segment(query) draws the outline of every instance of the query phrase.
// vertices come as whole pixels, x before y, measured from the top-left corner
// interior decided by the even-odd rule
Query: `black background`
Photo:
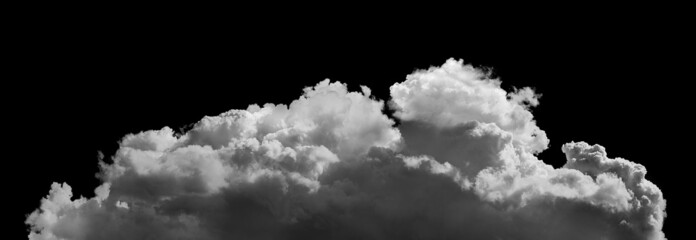
[[[91,196],[99,182],[95,177],[99,150],[109,157],[125,134],[169,126],[175,129],[194,123],[206,115],[215,115],[231,109],[242,109],[253,103],[289,103],[301,95],[303,87],[313,85],[326,78],[348,83],[350,90],[359,90],[359,85],[369,86],[376,98],[389,100],[388,87],[415,70],[442,65],[450,56],[489,70],[503,81],[503,88],[531,86],[543,95],[533,112],[538,123],[551,140],[550,148],[539,156],[546,162],[560,168],[566,161],[559,147],[568,141],[584,141],[605,146],[610,157],[622,157],[645,165],[648,170],[647,178],[659,186],[668,202],[665,230],[668,236],[687,210],[688,199],[678,195],[693,188],[690,175],[679,173],[691,160],[692,99],[688,88],[693,76],[683,74],[688,57],[679,33],[687,30],[663,21],[627,19],[587,22],[582,20],[559,23],[554,19],[544,19],[528,24],[509,24],[487,29],[467,19],[442,29],[429,26],[395,27],[397,21],[353,26],[350,22],[324,26],[319,18],[291,23],[282,19],[268,24],[235,19],[220,23],[171,22],[160,19],[149,21],[125,21],[127,15],[96,23],[91,18],[18,19],[23,23],[11,37],[14,41],[6,49],[13,52],[2,90],[6,133],[4,173],[9,196],[19,199],[9,220],[14,228],[27,229],[22,223],[28,213],[37,208],[53,182],[68,182],[75,195]]]

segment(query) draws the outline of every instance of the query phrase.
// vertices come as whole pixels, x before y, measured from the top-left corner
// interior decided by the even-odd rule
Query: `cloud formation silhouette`
[[[205,117],[186,133],[177,133],[168,127],[128,135],[123,138],[111,164],[100,162],[103,184],[95,190],[96,197],[73,199],[70,185],[54,183],[38,209],[27,217],[26,223],[31,227],[30,239],[414,239],[665,239],[661,230],[665,214],[666,203],[659,188],[645,178],[646,170],[642,165],[620,158],[609,158],[603,147],[582,142],[562,145],[568,161],[562,168],[555,168],[538,159],[535,154],[547,148],[549,140],[537,125],[529,108],[539,104],[539,96],[529,87],[509,93],[500,88],[500,82],[460,60],[449,59],[444,65],[414,72],[403,82],[392,85],[390,105],[401,122],[398,126],[384,112],[385,103],[371,96],[370,89],[362,85],[362,92],[349,92],[345,84],[326,80],[304,90],[304,94],[289,105],[251,105],[245,110],[234,110],[212,117]]]

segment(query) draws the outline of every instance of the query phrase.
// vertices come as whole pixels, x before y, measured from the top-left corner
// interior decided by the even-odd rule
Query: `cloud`
[[[111,164],[100,162],[103,184],[95,191],[97,197],[73,199],[70,185],[54,183],[48,195],[26,221],[30,228],[29,239],[383,239],[664,239],[662,229],[666,203],[659,188],[646,179],[646,170],[642,165],[619,158],[609,158],[603,147],[582,142],[564,144],[567,162],[563,168],[553,168],[535,156],[549,144],[545,134],[536,124],[529,109],[539,103],[538,95],[529,87],[509,93],[500,88],[500,81],[488,79],[485,73],[452,58],[442,66],[416,72],[391,87],[391,104],[401,122],[398,126],[383,113],[384,102],[373,97],[369,88],[361,86],[361,92],[349,92],[345,84],[326,80],[305,89],[302,96],[288,105],[251,105],[245,110],[232,110],[214,117],[205,117],[187,132],[178,134],[168,127],[124,136]]]
[[[531,88],[524,88],[516,92],[508,93],[500,87],[500,81],[495,79],[489,79],[486,73],[469,65],[464,65],[462,60],[449,59],[440,67],[432,67],[427,70],[420,70],[408,75],[406,82],[394,84],[390,89],[392,98],[391,103],[397,111],[395,115],[405,121],[417,121],[430,123],[438,127],[450,127],[473,121],[494,123],[504,130],[513,134],[515,143],[532,152],[538,152],[547,148],[549,142],[544,131],[537,126],[528,107],[538,105],[538,97]]]

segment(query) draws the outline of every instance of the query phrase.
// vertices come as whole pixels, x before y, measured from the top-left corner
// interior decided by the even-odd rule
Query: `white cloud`
[[[129,207],[127,203],[128,202],[125,202],[117,201],[115,205],[116,205],[116,207],[125,209],[129,209]]]
[[[528,107],[538,105],[538,98],[530,88],[524,88],[517,92],[508,93],[500,87],[500,81],[495,79],[489,79],[486,73],[469,65],[464,65],[462,60],[449,59],[440,67],[432,67],[427,70],[420,70],[408,75],[405,82],[395,84],[391,87],[392,105],[397,109],[396,116],[403,120],[413,120],[431,123],[439,127],[447,128],[474,121],[494,123],[504,130],[512,133],[515,137],[515,142],[532,152],[538,152],[547,148],[549,142],[544,131],[537,126]]]
[[[535,153],[546,148],[548,140],[537,126],[528,108],[539,104],[538,96],[529,87],[510,93],[500,89],[500,83],[461,61],[449,60],[443,65],[409,75],[406,81],[392,86],[392,102],[402,123],[397,127],[383,112],[384,103],[371,96],[370,88],[362,86],[360,92],[349,92],[344,84],[327,80],[306,89],[300,98],[289,105],[251,105],[245,110],[234,110],[212,117],[205,117],[186,133],[179,135],[167,128],[126,135],[113,157],[113,164],[101,163],[103,186],[95,190],[97,197],[73,199],[68,184],[55,184],[40,208],[29,216],[26,222],[32,228],[29,239],[406,239],[410,238],[523,239],[665,239],[661,231],[666,205],[659,188],[645,178],[646,170],[642,165],[618,158],[608,158],[602,147],[581,142],[563,145],[568,164],[558,170],[536,158]]]

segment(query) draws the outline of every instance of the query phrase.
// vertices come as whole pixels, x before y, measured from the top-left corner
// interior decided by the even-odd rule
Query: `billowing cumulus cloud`
[[[515,143],[529,151],[536,152],[546,149],[549,141],[545,133],[536,124],[531,113],[527,108],[539,104],[538,97],[531,88],[527,87],[514,92],[508,93],[501,88],[499,80],[487,78],[488,74],[469,65],[463,65],[462,60],[457,61],[449,59],[444,65],[414,72],[407,76],[406,82],[394,84],[390,89],[393,104],[397,111],[396,116],[403,120],[425,122],[443,128],[451,127],[474,121],[490,123],[494,123],[502,129],[513,134]]]
[[[245,110],[234,110],[200,120],[189,132],[177,133],[167,127],[124,136],[111,163],[100,163],[103,184],[95,190],[96,197],[74,199],[69,185],[54,183],[38,209],[29,215],[26,222],[30,227],[29,239],[599,239],[665,239],[661,230],[665,214],[666,203],[659,188],[645,178],[647,171],[642,165],[620,158],[610,158],[603,147],[582,142],[565,144],[562,149],[568,159],[564,167],[555,169],[535,156],[549,145],[546,135],[537,125],[529,109],[539,103],[539,96],[530,87],[508,92],[500,88],[500,82],[461,61],[449,60],[444,65],[409,74],[405,81],[392,85],[390,105],[401,122],[398,126],[384,113],[385,102],[371,96],[370,89],[362,85],[361,92],[349,92],[345,84],[326,80],[305,89],[302,96],[288,105],[251,105]]]

